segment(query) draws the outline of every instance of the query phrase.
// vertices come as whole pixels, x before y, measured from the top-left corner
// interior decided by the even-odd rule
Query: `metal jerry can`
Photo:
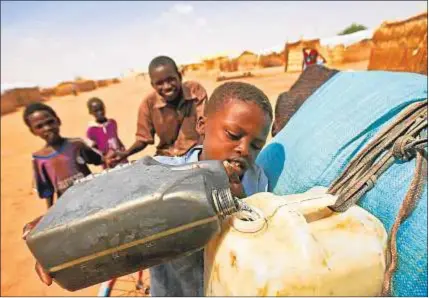
[[[84,179],[67,190],[30,233],[27,238],[27,245],[34,256],[61,287],[73,291],[141,270],[202,249],[209,240],[220,231],[220,220],[238,209],[238,203],[233,197],[229,188],[229,181],[222,163],[217,161],[207,161],[192,163],[180,166],[170,166],[161,164],[148,156],[134,163],[120,166]]]

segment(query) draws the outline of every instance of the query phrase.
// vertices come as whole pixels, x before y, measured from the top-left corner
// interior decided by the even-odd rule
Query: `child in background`
[[[104,156],[115,153],[119,151],[124,151],[125,147],[121,141],[118,136],[118,132],[117,123],[114,119],[109,119],[106,117],[105,106],[102,100],[96,97],[88,99],[87,106],[90,115],[94,116],[95,120],[90,122],[87,131],[86,136],[91,142],[92,147],[97,150]],[[128,162],[125,158],[122,162]]]
[[[27,106],[24,111],[23,120],[30,130],[34,135],[41,138],[46,142],[45,146],[33,154],[33,165],[36,187],[38,195],[41,199],[45,199],[48,210],[53,204],[55,195],[57,200],[73,183],[77,179],[83,178],[92,173],[86,164],[102,165],[104,161],[103,157],[88,146],[80,139],[65,138],[60,135],[60,129],[61,121],[55,112],[51,107],[41,103],[34,103]],[[36,271],[41,279],[47,284],[51,284],[52,280],[47,274],[43,274],[44,270],[37,261],[36,263]],[[22,237],[24,239],[35,225],[39,222],[42,217],[40,217],[25,226]]]
[[[322,65],[326,63],[326,59],[315,49],[307,48],[303,48],[303,59],[302,70],[304,71],[308,66],[313,65]]]
[[[102,165],[104,161],[103,157],[86,145],[82,139],[65,138],[60,135],[60,129],[61,121],[55,112],[52,108],[42,103],[34,103],[27,106],[23,115],[23,120],[33,134],[41,138],[46,142],[45,146],[33,154],[33,163],[36,187],[39,197],[46,200],[48,208],[52,206],[55,193],[58,198],[72,185],[75,180],[80,179],[92,173],[86,164]]]
[[[139,108],[137,123],[136,139],[133,145],[123,152],[117,152],[115,158],[109,159],[112,163],[108,166],[111,166],[134,154],[143,150],[149,145],[154,144],[156,135],[159,139],[155,155],[166,156],[183,156],[194,146],[198,144],[199,136],[195,129],[198,117],[202,116],[205,104],[207,100],[207,93],[203,86],[197,82],[193,81],[189,81],[183,82],[181,74],[174,60],[166,56],[157,56],[150,62],[148,70],[149,76],[153,89],[142,101]]]

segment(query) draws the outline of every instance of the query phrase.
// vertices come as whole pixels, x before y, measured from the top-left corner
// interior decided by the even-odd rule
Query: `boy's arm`
[[[97,148],[97,145],[94,137],[92,133],[91,134],[92,130],[90,126],[87,130],[86,135],[87,144],[88,144],[93,148]]]
[[[49,178],[43,165],[39,165],[35,159],[33,159],[33,170],[35,189],[37,191],[39,198],[44,199],[46,200],[46,204],[48,209],[53,205],[53,199],[55,190],[52,183]]]
[[[148,144],[140,140],[136,140],[131,147],[123,152],[117,152],[118,157],[116,161],[120,161],[128,157],[145,149]]]
[[[90,147],[84,142],[82,141],[81,143],[80,154],[85,161],[85,162],[89,164],[100,165],[104,163],[104,159],[102,155]]]
[[[122,142],[121,139],[118,138],[118,142],[119,144],[120,150],[125,151],[125,146]]]
[[[128,157],[145,149],[148,144],[154,144],[155,131],[150,113],[150,108],[148,98],[145,98],[142,102],[139,108],[138,114],[137,125],[136,140],[131,147],[123,152],[117,152],[116,155],[115,162],[119,162]]]
[[[118,125],[116,121],[117,120],[111,119],[112,122],[114,126],[114,133],[119,145],[121,151],[125,151],[125,147],[120,138],[119,139],[118,130]]]
[[[129,155],[136,153],[144,149],[148,144],[154,144],[155,129],[153,123],[151,115],[151,109],[148,98],[144,99],[139,108],[137,122],[136,140],[132,146],[128,149]]]

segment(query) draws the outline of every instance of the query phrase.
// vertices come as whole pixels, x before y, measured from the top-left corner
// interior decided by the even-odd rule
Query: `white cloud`
[[[376,26],[380,20],[412,15],[418,10],[414,7],[408,8],[410,3],[394,2],[397,11],[382,11],[385,15],[380,16],[368,14],[368,7],[375,7],[374,12],[385,2],[361,2],[320,2],[313,11],[308,11],[308,3],[294,2],[294,9],[284,8],[284,2],[239,2],[221,2],[203,3],[212,6],[203,15],[199,4],[186,2],[169,3],[162,6],[152,20],[144,16],[127,20],[113,26],[106,22],[101,31],[99,26],[94,26],[70,28],[49,18],[43,23],[37,22],[29,18],[27,23],[11,24],[1,27],[1,83],[39,84],[49,86],[63,80],[73,79],[77,75],[94,79],[115,76],[132,68],[146,70],[148,64],[153,57],[163,54],[170,55],[179,64],[190,61],[197,62],[199,57],[224,52],[235,55],[245,50],[256,50],[278,44],[283,45],[286,40],[296,38],[317,32],[319,37],[330,36],[343,27],[349,24],[355,15],[358,21],[368,26]],[[223,10],[225,5],[232,9]],[[264,9],[264,15],[259,12]],[[301,19],[302,14],[307,18]],[[318,12],[323,9],[323,13]]]
[[[196,25],[202,27],[207,25],[207,20],[203,17],[201,17],[196,20]]]
[[[192,12],[194,8],[193,7],[193,6],[187,3],[178,3],[173,6],[173,10],[178,13],[181,14],[188,14]]]
[[[174,26],[179,25],[185,21],[188,16],[188,15],[192,13],[194,9],[192,5],[184,3],[178,3],[163,12],[162,12],[158,18],[155,21],[156,24],[166,24],[170,25],[173,24]]]

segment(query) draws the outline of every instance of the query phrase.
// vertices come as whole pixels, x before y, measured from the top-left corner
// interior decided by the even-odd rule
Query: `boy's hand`
[[[52,284],[52,278],[46,270],[36,261],[35,268],[37,274],[42,282],[49,286]],[[26,238],[31,231],[37,224],[42,218],[44,216],[40,216],[38,217],[32,221],[26,224],[23,229],[22,239],[26,240]]]
[[[223,164],[229,178],[230,186],[231,191],[233,195],[234,196],[238,198],[242,198],[246,197],[243,187],[238,174],[234,169],[234,168],[228,161],[224,161]]]
[[[111,150],[107,152],[107,153],[104,157],[104,161],[107,168],[113,168],[117,164],[115,160],[116,156],[116,153],[113,151]]]
[[[45,284],[49,286],[52,284],[52,278],[46,270],[41,266],[39,262],[36,261],[35,268],[37,274],[40,280]]]
[[[107,167],[109,168],[113,168],[118,165],[121,161],[127,157],[125,153],[124,152],[116,151],[110,151],[106,154],[105,158],[105,162]]]
[[[37,224],[42,218],[44,216],[40,216],[38,217],[32,221],[24,225],[23,230],[22,239],[25,240],[26,240],[26,238],[31,231]]]
[[[127,154],[124,152],[120,151],[116,151],[112,157],[110,159],[109,157],[110,167],[114,167],[126,158],[127,158]]]

